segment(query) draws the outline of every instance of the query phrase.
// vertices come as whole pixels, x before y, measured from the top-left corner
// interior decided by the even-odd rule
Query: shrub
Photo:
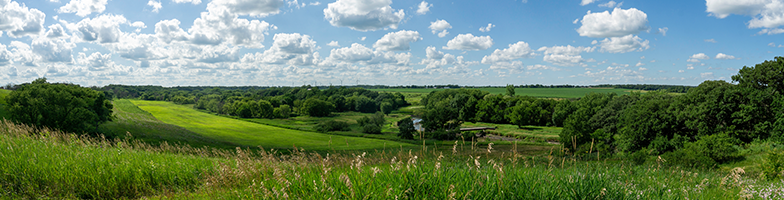
[[[670,163],[674,165],[686,166],[698,168],[712,168],[719,164],[722,164],[742,157],[734,146],[739,142],[737,139],[731,137],[724,133],[720,134],[704,136],[695,142],[690,142],[685,144],[684,147],[675,151],[666,153],[662,156]]]
[[[381,127],[375,124],[370,123],[372,124],[366,124],[363,126],[362,127],[362,131],[363,133],[374,134],[381,134]]]
[[[641,165],[644,164],[647,159],[648,156],[647,149],[642,149],[638,151],[629,155],[629,160],[633,162],[633,163],[637,165]]]
[[[784,176],[784,152],[776,152],[770,151],[768,154],[764,162],[761,167],[764,174],[766,178],[771,179],[775,179]]]
[[[315,126],[315,130],[319,131],[319,132],[340,131],[350,131],[349,124],[345,122],[340,121],[330,120],[331,121],[326,121],[322,122]]]

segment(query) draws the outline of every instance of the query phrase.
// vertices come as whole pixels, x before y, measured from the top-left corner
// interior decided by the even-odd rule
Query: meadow
[[[347,150],[380,149],[387,147],[407,147],[411,145],[405,143],[365,138],[334,135],[277,127],[214,115],[196,110],[188,106],[174,104],[170,102],[156,101],[132,100],[129,101],[162,122],[184,128],[203,137],[237,146],[248,147],[257,147],[283,149],[303,148],[309,150]]]
[[[490,134],[511,137],[525,141],[536,142],[557,142],[561,131],[563,127],[555,127],[533,126],[524,126],[521,128],[516,125],[508,124],[499,124],[480,122],[473,123],[469,122],[465,122],[462,127],[464,128],[475,127],[495,127],[497,130],[491,130],[485,131]]]
[[[402,150],[374,151],[350,154],[320,154],[297,151],[283,155],[276,151],[238,148],[232,151],[210,148],[194,148],[185,146],[148,145],[143,142],[117,139],[113,140],[80,136],[43,129],[37,129],[4,121],[0,125],[0,198],[102,198],[201,199],[366,199],[370,198],[393,199],[777,199],[784,198],[784,183],[780,180],[767,181],[741,168],[708,171],[667,166],[667,160],[653,159],[639,166],[622,161],[599,159],[599,161],[579,160],[554,148],[550,152],[533,156],[520,154],[514,149],[503,151],[488,146],[460,143],[456,143],[448,150]],[[456,153],[456,149],[473,149],[470,155]]]
[[[634,90],[627,89],[605,88],[515,88],[516,95],[529,96],[541,98],[580,98],[591,92],[600,93],[615,93],[619,95],[628,94]],[[386,89],[369,89],[369,90],[381,92],[399,92],[405,94],[408,101],[409,96],[416,102],[424,96],[425,96],[432,91],[439,91],[445,89],[423,88],[390,88]],[[485,87],[483,88],[471,88],[473,89],[477,89],[488,92],[492,94],[506,94],[506,88],[502,87]]]

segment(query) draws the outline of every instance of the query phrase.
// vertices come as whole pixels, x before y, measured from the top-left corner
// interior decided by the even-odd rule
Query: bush
[[[629,155],[629,160],[633,162],[633,163],[637,165],[641,165],[644,164],[647,159],[648,156],[647,149],[643,149]]]
[[[330,121],[326,121],[322,122],[315,126],[315,130],[320,132],[339,131],[350,131],[349,124],[346,122],[331,120]]]
[[[374,124],[378,126],[381,126],[385,123],[384,114],[380,112],[376,112],[374,115],[370,116],[366,116],[359,119],[357,121],[360,126],[364,126],[368,124]]]
[[[703,136],[699,141],[686,143],[684,147],[675,151],[666,153],[662,157],[672,165],[686,166],[698,168],[712,168],[719,164],[727,163],[727,162],[738,159],[742,157],[734,146],[740,141],[723,133],[714,135]]]
[[[784,176],[784,152],[776,152],[770,151],[772,152],[768,152],[768,155],[761,167],[765,177],[772,180],[773,179]]]
[[[372,124],[367,124],[363,126],[362,127],[362,131],[363,133],[374,134],[381,134],[381,127],[375,124],[370,123]]]

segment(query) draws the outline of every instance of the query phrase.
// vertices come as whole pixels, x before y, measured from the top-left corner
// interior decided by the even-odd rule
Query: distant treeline
[[[134,98],[146,100],[169,101],[179,104],[195,104],[195,108],[205,110],[216,113],[237,116],[245,118],[285,118],[293,114],[300,114],[314,116],[327,116],[334,112],[356,111],[366,113],[380,112],[388,113],[398,108],[409,105],[401,93],[380,93],[362,88],[330,87],[322,89],[308,85],[299,87],[259,87],[255,86],[233,87],[203,87],[199,86],[189,87],[134,86],[120,85],[109,85],[98,89],[115,98]]]
[[[679,93],[686,93],[690,88],[694,88],[696,86],[670,85],[644,84],[611,84],[589,85],[571,85],[567,84],[563,85],[553,85],[531,84],[526,85],[513,85],[517,88],[593,88],[597,87],[602,88],[614,88],[638,90],[654,91],[657,90],[664,90],[668,92]],[[434,88],[443,89],[468,88],[502,88],[507,86],[494,86],[490,85],[486,86],[463,86],[451,84],[445,85],[413,85],[397,86],[375,85],[365,85],[345,86],[348,87],[359,87],[369,89],[395,89],[399,88],[418,89]]]

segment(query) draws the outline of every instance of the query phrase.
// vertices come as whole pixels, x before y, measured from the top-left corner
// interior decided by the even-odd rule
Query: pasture
[[[386,147],[408,147],[410,144],[374,139],[333,135],[277,127],[230,118],[218,116],[198,111],[188,106],[174,104],[170,102],[135,100],[130,100],[130,102],[153,115],[157,120],[184,128],[206,138],[239,146],[282,149],[303,148],[307,150],[353,150],[382,149]]]

